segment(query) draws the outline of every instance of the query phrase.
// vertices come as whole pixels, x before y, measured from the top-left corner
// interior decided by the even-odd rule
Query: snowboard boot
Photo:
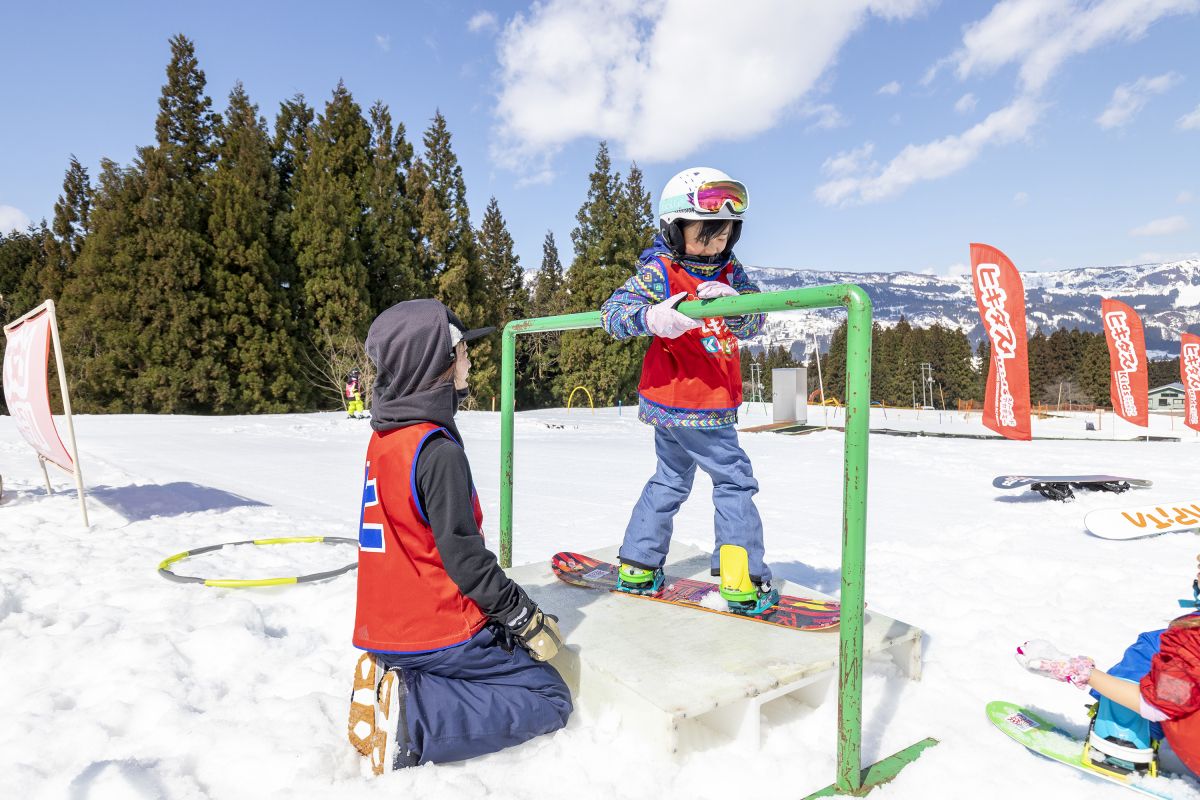
[[[648,569],[632,565],[622,561],[619,568],[616,587],[619,591],[642,595],[651,595],[656,593],[661,589],[664,579],[664,573],[662,568]]]
[[[779,592],[770,586],[769,581],[756,581],[749,575],[748,554],[743,547],[732,545],[722,545],[720,552],[720,578],[719,593],[726,600],[730,612],[750,616],[760,616],[779,602]]]
[[[1088,768],[1120,780],[1132,775],[1156,777],[1158,773],[1158,760],[1159,740],[1149,738],[1149,723],[1139,716],[1132,727],[1126,727],[1118,722],[1098,713],[1098,707],[1102,704],[1098,703],[1089,707],[1090,723],[1082,760]]]
[[[356,666],[348,725],[348,736],[351,743],[360,754],[369,758],[373,775],[380,775],[387,771],[417,765],[418,757],[410,749],[406,710],[407,688],[400,669],[385,669],[371,653],[362,653]]]

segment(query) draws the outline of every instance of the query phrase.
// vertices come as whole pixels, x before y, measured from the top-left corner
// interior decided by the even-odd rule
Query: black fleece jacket
[[[418,500],[429,521],[440,556],[451,580],[490,617],[504,624],[519,615],[520,610],[533,605],[523,590],[503,572],[494,553],[487,549],[474,519],[470,465],[454,422],[457,400],[452,382],[440,379],[453,362],[446,307],[436,300],[411,300],[394,305],[373,321],[366,342],[367,353],[377,368],[372,393],[372,427],[379,432],[431,421],[447,429],[451,435],[439,434],[426,442],[414,466]]]

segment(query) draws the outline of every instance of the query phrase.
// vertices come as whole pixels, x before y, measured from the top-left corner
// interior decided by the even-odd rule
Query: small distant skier
[[[361,373],[359,369],[355,368],[348,373],[345,383],[345,394],[348,418],[357,418],[364,415],[365,410],[362,398]]]
[[[712,575],[720,575],[720,592],[733,612],[759,616],[778,602],[779,593],[770,584],[771,573],[765,561],[762,522],[752,498],[759,489],[748,457],[739,444],[734,426],[743,394],[738,341],[759,334],[766,316],[762,314],[693,320],[674,309],[682,300],[712,299],[759,291],[732,253],[749,203],[746,186],[714,168],[690,168],[674,176],[665,186],[658,207],[660,233],[641,255],[638,271],[601,306],[604,329],[619,340],[644,334],[654,337],[644,359],[639,386],[639,420],[654,427],[657,467],[633,509],[619,554],[619,590],[648,595],[662,587],[664,563],[672,534],[674,515],[690,493],[697,466],[712,477],[716,544],[711,561]]]
[[[365,348],[376,368],[361,518],[354,645],[364,651],[356,667],[348,730],[350,742],[369,759],[374,773],[432,762],[457,761],[500,750],[563,727],[572,709],[569,690],[550,663],[562,641],[555,617],[544,613],[518,584],[508,578],[483,540],[481,511],[463,441],[453,419],[471,367],[466,343],[494,331],[494,327],[469,330],[439,301],[426,299],[402,302],[381,313],[370,326]]]
[[[1107,671],[1096,669],[1092,657],[1063,653],[1045,640],[1031,640],[1017,648],[1016,659],[1028,671],[1085,688],[1097,699],[1086,743],[1085,763],[1096,771],[1119,777],[1132,773],[1156,775],[1158,771],[1158,744],[1164,736],[1186,768],[1200,776],[1200,610],[1175,619],[1166,629],[1141,633],[1116,665]]]

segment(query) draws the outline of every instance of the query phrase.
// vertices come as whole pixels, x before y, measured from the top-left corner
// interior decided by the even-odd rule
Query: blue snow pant
[[[749,458],[738,443],[736,430],[732,427],[709,429],[655,426],[656,471],[645,486],[632,512],[619,554],[621,559],[644,568],[660,568],[665,561],[673,531],[673,517],[690,494],[697,465],[709,475],[713,484],[714,523],[716,544],[711,561],[712,574],[719,574],[719,550],[725,544],[741,546],[747,551],[751,576],[757,580],[769,580],[771,573],[764,560],[763,526],[752,497],[759,491]]]
[[[1105,737],[1115,737],[1131,742],[1140,747],[1149,747],[1150,739],[1162,739],[1163,735],[1160,723],[1151,723],[1140,715],[1137,710],[1132,710],[1101,696],[1093,689],[1090,693],[1099,700],[1094,729],[1098,735]],[[1107,672],[1114,677],[1137,683],[1150,671],[1151,659],[1160,651],[1160,639],[1165,629],[1140,634],[1137,640],[1125,652],[1121,660]]]
[[[501,750],[563,727],[573,709],[569,690],[556,670],[547,663],[536,661],[519,645],[510,652],[505,651],[488,625],[463,644],[425,653],[376,653],[386,668],[401,668],[407,691],[406,716],[411,749],[419,754],[419,763],[458,761]]]

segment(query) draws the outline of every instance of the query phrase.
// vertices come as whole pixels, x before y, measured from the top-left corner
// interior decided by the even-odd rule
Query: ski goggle
[[[732,180],[704,182],[692,193],[692,205],[698,211],[706,213],[719,213],[727,203],[734,214],[743,214],[749,206],[748,191],[743,183]]]

